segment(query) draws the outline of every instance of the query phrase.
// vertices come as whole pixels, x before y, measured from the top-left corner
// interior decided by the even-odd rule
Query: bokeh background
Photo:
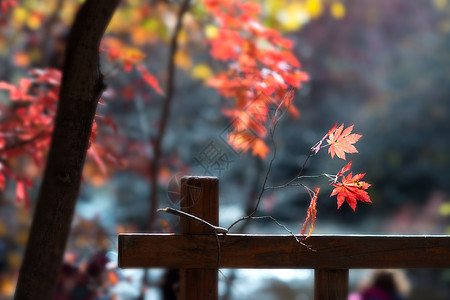
[[[294,103],[302,115],[297,119],[287,116],[280,123],[275,138],[279,154],[270,176],[271,185],[281,184],[295,176],[311,147],[337,122],[355,126],[354,132],[364,135],[356,145],[359,152],[353,156],[353,170],[366,173],[372,204],[359,203],[355,214],[346,204],[337,211],[335,198],[327,197],[331,191],[326,180],[306,182],[311,186],[321,185],[315,233],[377,234],[450,234],[450,84],[450,2],[446,0],[345,0],[261,0],[263,11],[261,17],[265,24],[278,30],[295,43],[294,52],[312,79],[296,93]],[[116,235],[120,232],[147,231],[149,212],[149,196],[152,188],[158,189],[160,206],[177,207],[178,202],[168,195],[168,186],[183,174],[214,175],[220,177],[221,225],[227,226],[240,217],[252,206],[263,181],[268,162],[250,154],[234,152],[222,138],[231,121],[220,112],[228,103],[204,82],[226,66],[211,59],[205,39],[211,29],[211,18],[200,4],[195,1],[184,19],[179,50],[175,58],[177,68],[175,96],[163,149],[164,155],[157,188],[149,185],[152,146],[149,142],[157,132],[163,98],[145,85],[137,72],[124,72],[121,67],[102,56],[103,69],[109,86],[105,96],[106,105],[99,106],[99,114],[111,117],[117,125],[117,132],[108,127],[99,133],[99,141],[123,160],[120,168],[108,168],[103,173],[93,161],[87,161],[61,281],[64,286],[71,284],[82,290],[79,279],[93,263],[101,265],[102,272],[96,279],[96,299],[136,299],[144,295],[149,299],[161,299],[162,287],[168,277],[163,269],[148,271],[146,289],[142,289],[143,270],[118,270],[116,264]],[[0,17],[0,80],[17,83],[31,68],[62,67],[65,39],[77,8],[82,1],[19,1],[19,5]],[[164,87],[167,75],[168,43],[175,24],[179,1],[147,1],[129,0],[123,2],[110,25],[107,36],[109,45],[132,53],[145,54],[143,61]],[[24,157],[12,164],[34,179],[36,188],[32,191],[30,212],[15,204],[15,186],[10,183],[0,197],[0,299],[11,299],[22,257],[42,171]],[[220,285],[222,299],[312,299],[313,273],[309,270],[224,270]],[[309,204],[308,195],[303,190],[288,188],[264,195],[260,214],[270,214],[295,232],[299,231]],[[407,270],[406,274],[412,290],[409,299],[450,299],[450,270]],[[338,172],[343,161],[331,160],[324,151],[309,161],[306,171],[308,175]],[[254,221],[243,230],[252,233],[284,233],[271,222]],[[201,155],[212,144],[228,158],[206,165]],[[159,216],[157,231],[176,232],[178,221],[169,216]],[[351,285],[355,290],[365,271],[351,271]],[[0,91],[1,111],[9,108],[8,94]]]

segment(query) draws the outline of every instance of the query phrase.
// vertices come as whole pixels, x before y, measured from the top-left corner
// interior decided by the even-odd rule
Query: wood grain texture
[[[219,180],[215,177],[194,177],[190,176],[181,178],[181,207],[184,212],[194,215],[208,222],[213,225],[218,225],[219,221],[219,192]],[[216,263],[207,268],[199,269],[186,268],[182,266],[173,266],[180,269],[180,300],[187,300],[195,299],[204,300],[218,300],[218,294],[217,247],[217,241],[214,237],[215,257]],[[180,232],[186,234],[211,234],[211,228],[187,218],[180,218]],[[202,253],[202,248],[193,250],[200,254]]]
[[[348,285],[349,273],[348,269],[315,269],[314,290],[314,299],[317,300],[327,299],[328,300],[346,300],[348,296]]]
[[[213,225],[218,225],[219,221],[219,202],[218,195],[219,183],[218,178],[214,177],[200,176],[186,176],[181,178],[181,210],[185,212],[198,217]],[[197,234],[212,234],[211,229],[193,220],[182,218],[180,220],[180,233]]]
[[[220,268],[286,268],[293,269],[298,268],[317,269],[400,268],[450,268],[450,236],[326,236],[314,235],[307,239],[307,244],[311,245],[314,251],[309,250],[295,241],[292,236],[270,235],[239,235],[230,234],[219,236],[221,252]],[[142,267],[201,268],[215,268],[217,261],[217,251],[216,240],[213,235],[137,234],[119,234],[119,266],[123,268]],[[159,245],[156,249],[153,245]]]

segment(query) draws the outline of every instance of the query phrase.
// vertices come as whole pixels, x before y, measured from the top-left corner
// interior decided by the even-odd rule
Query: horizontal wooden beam
[[[300,244],[291,236],[273,235],[256,235],[229,234],[217,236],[220,243],[220,268],[259,268],[320,269],[397,268],[450,268],[450,236],[435,235],[425,236],[393,236],[359,235],[329,236],[313,235],[306,240],[307,244],[311,246],[312,251]],[[124,268],[145,268],[156,267],[179,268],[217,268],[218,249],[217,240],[214,235],[139,234],[119,234],[119,267]]]

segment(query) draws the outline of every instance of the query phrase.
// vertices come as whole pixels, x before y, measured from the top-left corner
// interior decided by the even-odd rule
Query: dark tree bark
[[[14,300],[37,299],[53,299],[62,262],[66,243],[69,233],[75,205],[79,190],[82,172],[87,150],[94,117],[98,101],[105,88],[102,75],[99,69],[99,45],[104,32],[120,0],[87,0],[78,13],[68,38],[57,115],[45,172],[38,198],[25,255],[21,268]]]

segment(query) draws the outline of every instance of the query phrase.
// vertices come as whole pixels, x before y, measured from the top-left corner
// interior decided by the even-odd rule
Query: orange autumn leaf
[[[333,184],[334,188],[330,196],[337,195],[338,210],[345,200],[355,212],[357,200],[365,202],[371,202],[370,198],[368,194],[365,190],[371,186],[368,182],[361,181],[365,174],[358,174],[353,177],[351,172],[347,177],[343,176],[342,182]]]
[[[307,238],[312,234],[316,218],[317,211],[316,207],[317,203],[317,197],[320,190],[320,188],[315,188],[315,190],[311,200],[310,205],[307,211],[307,215],[301,231],[300,234],[303,235],[305,234],[308,225],[310,222],[310,228],[306,237]]]
[[[112,270],[109,270],[107,274],[108,281],[113,285],[115,285],[119,283],[120,279],[117,273]]]
[[[249,150],[256,137],[251,133],[248,131],[242,131],[238,132],[233,132],[228,135],[228,137],[227,142],[236,150],[241,151],[245,151]]]
[[[263,140],[259,139],[255,139],[255,140],[252,144],[252,154],[254,155],[258,155],[261,159],[265,159],[269,153],[270,151],[270,150],[264,142]]]
[[[358,153],[357,149],[352,145],[355,143],[362,137],[362,135],[356,134],[351,134],[354,125],[349,127],[344,130],[344,124],[340,125],[335,131],[330,134],[327,142],[330,146],[328,151],[333,159],[335,154],[338,157],[345,160],[345,153]]]
[[[155,76],[154,76],[142,65],[138,65],[137,68],[142,74],[142,76],[145,82],[151,86],[158,94],[162,95],[164,94]]]

